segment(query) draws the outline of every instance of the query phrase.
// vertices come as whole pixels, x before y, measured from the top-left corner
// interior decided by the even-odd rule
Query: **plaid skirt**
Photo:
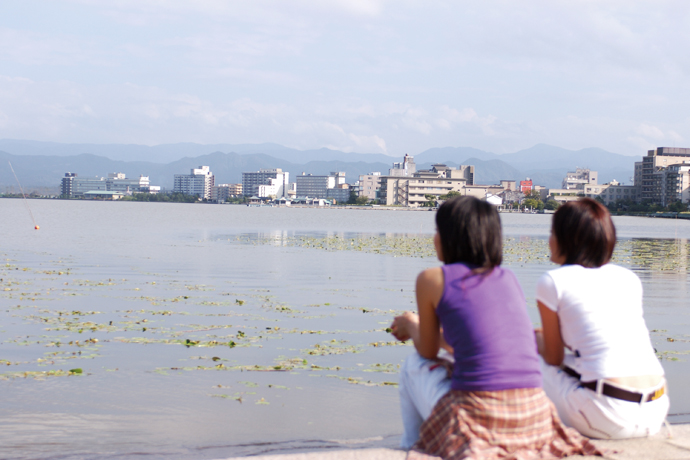
[[[429,456],[441,457],[445,460],[466,459],[482,460],[505,459],[517,460],[561,458],[572,455],[602,455],[596,446],[573,429],[565,427],[559,419],[555,408],[540,387],[496,391],[462,391],[452,390],[439,400],[428,419],[421,426],[419,439],[407,459],[423,459]]]

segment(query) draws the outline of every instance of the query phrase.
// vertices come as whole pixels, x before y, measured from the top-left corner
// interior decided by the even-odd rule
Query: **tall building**
[[[214,184],[214,177],[208,166],[199,166],[199,168],[193,168],[190,170],[190,174],[174,174],[174,182],[173,191],[177,193],[183,193],[189,195],[195,195],[201,198],[207,199],[211,199],[211,191]]]
[[[690,203],[690,160],[680,164],[675,164],[662,169],[654,173],[655,177],[655,182],[660,185],[659,193],[661,201],[659,204],[666,206],[674,202],[679,201],[686,203]]]
[[[663,192],[665,185],[663,184],[664,174],[658,174],[660,171],[673,165],[682,164],[685,162],[690,162],[690,148],[664,147],[658,147],[657,149],[648,151],[647,156],[643,157],[641,162],[636,162],[635,165],[634,185],[639,187],[641,200],[652,203],[660,204],[664,201]]]
[[[281,168],[276,168],[272,169],[261,169],[256,172],[242,172],[242,193],[246,196],[256,196],[260,198],[272,197],[277,198],[285,197],[288,191],[289,179],[289,172],[283,172]]]

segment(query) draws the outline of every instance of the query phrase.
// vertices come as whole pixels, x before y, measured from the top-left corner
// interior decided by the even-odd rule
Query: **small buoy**
[[[35,227],[35,230],[39,230],[40,228],[37,224]]]

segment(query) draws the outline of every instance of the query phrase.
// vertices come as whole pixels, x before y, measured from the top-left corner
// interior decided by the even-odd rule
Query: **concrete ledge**
[[[670,429],[664,428],[661,433],[649,438],[607,441],[595,440],[596,445],[609,451],[604,458],[611,460],[690,460],[690,423],[682,425],[672,425]],[[335,450],[321,450],[315,452],[260,456],[252,456],[256,460],[405,460],[408,454],[404,451],[390,448],[363,448],[361,449]],[[602,457],[580,456],[573,456],[572,459],[599,459]]]

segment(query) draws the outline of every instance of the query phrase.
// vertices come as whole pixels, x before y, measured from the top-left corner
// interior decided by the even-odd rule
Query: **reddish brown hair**
[[[565,257],[565,264],[575,264],[590,268],[600,267],[609,262],[612,256],[616,241],[616,231],[608,210],[601,203],[589,198],[583,198],[576,201],[571,201],[560,206],[554,215],[552,223],[552,233],[556,240],[560,254]]]

